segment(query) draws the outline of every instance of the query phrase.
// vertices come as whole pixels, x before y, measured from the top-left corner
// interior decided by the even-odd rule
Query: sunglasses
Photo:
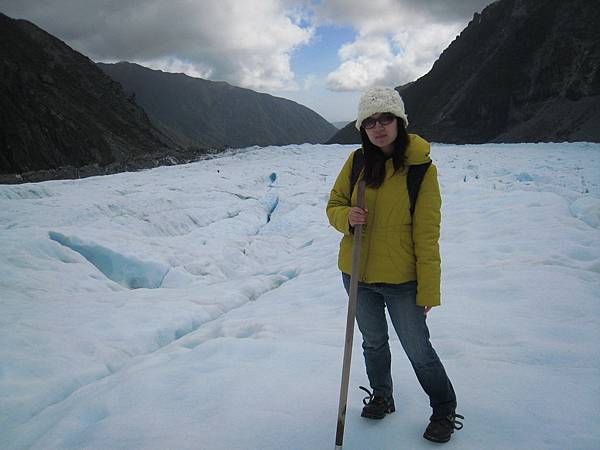
[[[370,117],[365,119],[362,123],[362,126],[366,129],[371,129],[375,127],[378,121],[382,126],[388,125],[393,122],[396,117],[394,114],[388,113],[382,113],[378,118],[374,118]]]

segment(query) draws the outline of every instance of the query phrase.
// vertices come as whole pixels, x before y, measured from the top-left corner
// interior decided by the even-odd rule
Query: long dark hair
[[[360,131],[365,159],[364,160],[364,180],[367,186],[374,188],[379,188],[382,184],[385,178],[385,164],[388,158],[392,158],[395,172],[405,167],[406,152],[409,142],[409,137],[405,127],[404,121],[400,118],[396,117],[398,133],[394,143],[394,149],[390,156],[384,154],[382,150],[370,141],[363,126],[360,127]]]

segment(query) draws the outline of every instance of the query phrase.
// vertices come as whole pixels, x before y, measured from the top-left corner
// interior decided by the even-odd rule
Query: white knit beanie
[[[400,118],[404,121],[406,127],[408,127],[408,119],[405,110],[403,101],[399,94],[395,89],[387,87],[372,87],[363,94],[359,102],[358,115],[355,125],[359,131],[363,121],[370,116],[376,113],[391,113]]]

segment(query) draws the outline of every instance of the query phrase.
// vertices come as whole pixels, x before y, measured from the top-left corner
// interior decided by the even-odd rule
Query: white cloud
[[[428,71],[433,63],[439,56],[442,51],[459,31],[458,27],[433,24],[421,28],[418,33],[411,31],[404,31],[389,35],[371,34],[359,35],[355,41],[342,47],[338,54],[342,63],[337,69],[329,74],[327,78],[327,86],[333,90],[362,90],[373,85],[386,85],[397,86],[414,80]]]
[[[70,45],[95,60],[107,61],[126,60],[166,70],[184,71],[189,74],[229,81],[234,84],[259,90],[286,89],[297,87],[290,64],[291,53],[300,46],[308,44],[314,33],[310,26],[301,25],[301,11],[297,8],[288,8],[283,0],[221,0],[217,2],[193,0],[103,0],[5,0],[4,12],[13,16],[23,16],[64,40]]]
[[[481,10],[489,0],[221,0],[217,1],[201,0],[1,0],[4,14],[30,20],[96,61],[132,61],[152,68],[215,80],[224,80],[232,84],[291,98],[337,120],[351,119],[359,91],[374,83],[395,86],[410,81],[427,72],[440,53],[467,22],[475,11]],[[294,52],[314,42],[315,28],[326,23],[354,29],[357,33],[356,38],[338,50],[339,66],[326,76],[320,72],[312,76],[305,73],[299,81],[292,70],[290,60]]]
[[[316,6],[318,20],[323,23],[333,23],[355,28],[359,33],[354,41],[343,46],[338,53],[341,64],[327,76],[327,87],[335,91],[361,91],[370,86],[380,84],[395,86],[410,82],[423,75],[430,69],[433,63],[466,24],[471,17],[458,14],[459,7],[457,2],[428,1],[426,6],[421,2],[406,0],[373,0],[367,3],[356,0],[331,0]],[[483,7],[488,1],[472,0],[466,6],[464,1],[461,8],[474,8],[471,13]]]
[[[302,85],[302,89],[307,91],[318,85],[319,79],[318,81],[318,77],[314,74],[310,74],[304,78]]]
[[[343,62],[336,70],[328,75],[327,84],[330,89],[343,91],[348,90],[362,90],[366,87],[373,84],[387,84],[386,79],[393,69],[396,58],[392,50],[389,40],[383,36],[368,35],[359,38],[352,43],[344,45],[337,53]]]

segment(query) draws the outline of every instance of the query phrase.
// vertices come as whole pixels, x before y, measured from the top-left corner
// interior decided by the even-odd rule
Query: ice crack
[[[118,253],[101,245],[90,242],[85,242],[74,236],[69,237],[57,232],[52,231],[48,233],[50,239],[80,254],[111,280],[130,289],[145,288],[152,289],[161,287],[163,281],[170,268],[162,263],[151,261],[143,261],[136,258]]]

